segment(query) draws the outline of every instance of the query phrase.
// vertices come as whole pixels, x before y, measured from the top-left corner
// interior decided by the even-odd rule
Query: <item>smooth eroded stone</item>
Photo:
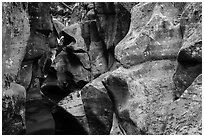
[[[164,133],[166,135],[202,135],[202,74],[198,76],[193,82],[184,92],[180,98],[174,102],[170,103],[167,121],[165,127],[166,127]]]

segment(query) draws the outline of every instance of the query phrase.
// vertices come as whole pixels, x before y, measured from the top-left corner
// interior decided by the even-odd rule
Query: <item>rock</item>
[[[177,61],[178,59],[178,65],[177,69],[173,78],[177,89],[175,93],[175,97],[177,98],[181,96],[185,89],[187,89],[198,75],[202,73],[202,21],[201,17],[202,11],[202,7],[201,3],[197,2],[193,3],[188,3],[184,11],[181,15],[181,25],[183,26],[184,30],[184,36],[182,46],[178,54]]]
[[[81,96],[81,91],[76,91],[71,93],[57,104],[59,105],[59,106],[63,108],[69,113],[75,117],[87,133],[89,132],[89,126],[87,120],[87,118],[85,112],[84,107]],[[79,132],[78,134],[80,134]]]
[[[52,112],[53,116],[55,120],[55,135],[87,135],[87,133],[76,117],[74,116],[69,113],[67,113],[67,111],[61,107],[57,106],[56,105]]]
[[[62,34],[62,31],[65,26],[65,25],[61,23],[61,22],[54,18],[53,19],[53,24],[54,28],[52,28],[56,31],[58,38],[61,38]]]
[[[105,134],[109,134],[112,126],[112,116],[113,114],[111,101],[107,94],[107,92],[105,88],[101,82],[103,78],[108,76],[111,73],[109,72],[102,75],[85,86],[82,90],[73,92],[71,93],[61,101],[58,104],[77,119],[83,127],[87,133],[92,135],[95,134],[100,134],[98,135]]]
[[[118,122],[119,123],[114,113],[113,116],[113,123],[110,133],[110,135],[122,135],[125,134],[121,131],[121,127],[120,129]]]
[[[108,59],[108,69],[116,62],[114,56],[114,49],[117,44],[124,38],[127,33],[129,29],[131,18],[131,16],[129,12],[119,3],[113,3],[109,2],[111,3],[96,3],[96,10],[98,14],[97,15],[99,21],[97,22],[98,26],[99,34],[104,42],[106,47],[107,51],[106,55]]]
[[[90,80],[90,73],[85,69],[84,69],[82,65],[78,63],[77,65],[75,59],[73,63],[73,58],[72,57],[70,58],[66,57],[69,55],[64,51],[63,51],[59,54],[58,54],[54,61],[54,66],[57,72],[58,78],[58,80],[62,82],[68,80],[74,80],[76,83],[80,81],[81,80],[89,82]],[[78,60],[82,61],[81,60],[81,59],[85,61],[88,58],[82,58],[85,56],[83,55],[80,59],[79,57],[81,56],[77,56]],[[72,77],[69,77],[71,76],[64,74],[67,72],[71,73]],[[71,60],[72,62],[70,62]]]
[[[25,105],[26,93],[25,88],[21,85],[17,84],[17,76],[24,56],[26,51],[26,47],[29,37],[30,33],[30,29],[27,10],[27,4],[23,3],[3,2],[2,5],[2,119],[2,135],[25,134]]]
[[[120,2],[120,4],[130,12],[131,12],[132,8],[136,5],[140,3],[138,2]]]
[[[81,35],[81,29],[80,24],[76,23],[66,27],[61,31],[65,34],[63,35],[67,35],[72,38],[74,43],[71,43],[66,49],[66,51],[61,51],[61,53],[57,55],[56,59],[55,60],[55,66],[58,72],[62,72],[69,71],[74,76],[75,82],[77,82],[81,80],[89,82],[91,80],[90,75],[91,75],[88,69],[90,69],[90,58],[88,54],[86,45],[85,44],[84,40]],[[59,70],[60,68],[64,68],[63,70]],[[64,41],[70,41],[68,40],[64,39],[66,40]]]
[[[106,72],[107,68],[107,61],[104,55],[103,47],[103,43],[100,41],[98,42],[91,42],[90,46],[89,57],[90,55],[91,67],[92,79],[93,79]]]
[[[2,65],[3,75],[6,74],[10,75],[12,78],[12,80],[15,80],[16,76],[21,65],[21,62],[26,52],[26,48],[30,33],[30,28],[29,24],[28,15],[25,8],[24,10],[24,8],[22,3],[16,3],[18,4],[12,3],[3,3],[2,8],[2,22],[2,50]]]
[[[82,37],[84,38],[87,48],[88,53],[89,53],[91,64],[92,79],[93,79],[98,76],[104,73],[107,69],[107,59],[105,55],[105,46],[102,40],[101,39],[97,26],[96,19],[96,15],[93,9],[87,13],[85,20],[84,18],[84,24],[82,24]]]
[[[164,125],[164,121],[166,120],[166,116],[168,111],[168,106],[173,100],[173,96],[174,84],[172,78],[176,65],[176,61],[166,60],[159,60],[157,61],[149,61],[137,65],[128,69],[121,67],[113,71],[108,77],[103,79],[103,83],[106,88],[111,99],[113,101],[114,111],[118,120],[118,123],[125,134],[132,134],[130,135],[137,134],[162,134],[163,132],[162,126]]]
[[[12,82],[11,84],[10,82],[10,87],[7,89],[3,88],[2,101],[2,115],[3,119],[2,124],[2,134],[7,135],[13,135],[20,134],[24,134],[26,129],[25,122],[25,107],[26,95],[26,91],[24,87],[18,84]]]
[[[23,87],[24,85],[25,89],[29,89],[28,88],[31,82],[32,76],[32,71],[33,65],[30,63],[22,63],[21,68],[18,75],[18,83],[20,83]]]
[[[50,9],[49,10],[50,3],[43,3],[37,2],[35,3],[29,3],[28,6],[28,11],[30,18],[29,18],[31,30],[31,33],[26,50],[26,54],[24,58],[24,61],[38,59],[45,53],[47,53],[49,50],[49,42],[50,38],[48,38],[49,36],[53,31],[53,25],[51,20]]]
[[[32,31],[30,35],[30,36],[26,50],[26,55],[25,53],[24,61],[35,60],[41,58],[43,54],[44,54],[49,51],[48,38],[43,34],[36,32]]]
[[[28,10],[30,18],[30,24],[31,30],[36,31],[45,35],[48,36],[51,31],[53,30],[53,26],[51,21],[50,8],[50,3],[48,2],[45,3],[41,2],[32,2],[34,3],[29,3],[28,6]]]
[[[50,48],[56,48],[58,44],[57,37],[58,34],[56,33],[58,32],[52,31],[48,38],[48,44]]]
[[[90,85],[83,88],[81,92],[82,100],[84,107],[85,112],[87,119],[87,120],[89,127],[89,134],[94,135],[108,135],[110,132],[112,125],[112,120],[113,116],[112,105],[111,101],[108,95],[104,93]]]
[[[168,118],[167,117],[166,127],[164,133],[166,135],[202,135],[202,74],[198,76],[191,85],[187,88],[179,99],[171,103],[169,107]]]
[[[121,40],[115,49],[115,55],[117,60],[125,67],[129,67],[150,60],[172,59],[176,59],[179,48],[180,50],[182,40],[182,36],[180,24],[175,22],[178,21],[178,15],[182,12],[176,6],[175,8],[173,3],[157,3],[140,3],[133,7],[132,11],[130,28],[128,33],[123,40]]]
[[[64,27],[62,30],[64,32],[75,39],[76,42],[75,43],[77,44],[73,45],[73,46],[75,50],[79,49],[83,49],[83,50],[87,51],[87,49],[83,38],[81,34],[81,28],[79,23],[74,23],[76,24],[73,24],[69,26]]]

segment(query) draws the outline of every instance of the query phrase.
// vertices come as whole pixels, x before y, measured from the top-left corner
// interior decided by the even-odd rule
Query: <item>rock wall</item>
[[[132,8],[131,13],[131,19],[130,28],[126,36],[116,45],[115,52],[115,58],[123,65],[115,70],[106,73],[86,86],[81,90],[82,92],[91,90],[94,86],[98,91],[106,93],[110,97],[113,107],[112,127],[109,134],[126,134],[130,135],[137,134],[157,135],[170,134],[174,135],[185,134],[202,134],[201,127],[201,94],[200,90],[201,84],[201,76],[197,76],[202,73],[201,68],[202,63],[201,54],[202,49],[201,28],[201,3],[139,3]],[[96,94],[91,92],[90,92],[90,94]]]
[[[75,8],[71,17],[71,25],[65,27],[58,23],[62,30],[58,30],[50,14],[50,3],[3,3],[3,31],[2,35],[3,65],[3,134],[80,134],[99,135],[103,134],[150,135],[197,135],[202,134],[202,78],[202,3],[170,2],[124,3],[86,2],[82,8],[79,3]],[[66,36],[65,45],[69,48],[60,47],[56,38],[61,35]],[[51,58],[53,48],[57,48],[59,53],[52,63]],[[86,9],[78,14],[84,8]]]
[[[2,115],[3,119],[2,124],[2,134],[21,134],[25,133],[25,108],[26,92],[25,87],[19,84],[17,80],[17,76],[21,66],[21,63],[26,53],[26,48],[30,34],[29,16],[27,12],[28,8],[26,3],[7,3],[3,2],[2,5],[2,41],[2,80]]]

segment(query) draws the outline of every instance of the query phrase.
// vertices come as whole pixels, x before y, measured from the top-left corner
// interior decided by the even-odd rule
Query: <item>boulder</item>
[[[187,88],[179,99],[173,102],[169,105],[169,111],[167,117],[167,121],[165,127],[164,134],[167,135],[202,135],[202,74],[195,79],[191,85]]]
[[[124,39],[119,42],[115,49],[115,56],[118,61],[125,67],[129,67],[150,60],[157,60],[168,59],[173,58],[171,59],[176,59],[178,51],[181,47],[182,40],[182,36],[180,24],[176,22],[178,22],[178,16],[181,12],[180,7],[175,7],[173,3],[158,3],[152,2],[154,3],[140,3],[134,6],[131,13],[131,21],[130,28],[128,34],[124,38]]]
[[[173,100],[174,83],[172,79],[176,65],[176,61],[168,60],[160,60],[156,61],[148,61],[134,66],[128,69],[121,67],[115,70],[107,77],[103,79],[103,83],[106,88],[111,99],[113,103],[114,108],[120,129],[125,134],[152,134],[157,135],[163,133],[163,127],[165,123],[168,110],[168,106]]]
[[[103,78],[108,76],[111,73],[109,72],[100,76],[84,87],[80,91],[76,91],[71,93],[61,101],[57,104],[63,108],[69,113],[74,116],[89,135],[96,135],[96,134],[100,135],[105,134],[109,134],[112,126],[113,115],[112,108],[112,104],[110,99],[105,88],[101,82]]]
[[[202,17],[202,4],[198,2],[194,2],[196,3],[188,3],[184,11],[182,12],[181,17],[181,25],[184,29],[184,34],[182,46],[180,50],[179,51],[177,59],[178,63],[178,65],[177,69],[173,78],[177,89],[175,93],[175,97],[177,98],[181,96],[183,92],[187,89],[198,75],[202,73]]]

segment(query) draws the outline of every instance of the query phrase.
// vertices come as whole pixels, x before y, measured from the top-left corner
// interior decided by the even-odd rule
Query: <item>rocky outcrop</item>
[[[26,52],[26,46],[29,38],[30,32],[30,28],[27,11],[27,3],[7,3],[3,2],[2,5],[2,41],[2,69],[2,115],[3,119],[2,124],[2,134],[25,134],[25,106],[26,92],[25,88],[21,85],[17,83],[17,76],[23,59]]]
[[[184,90],[188,88],[197,76],[202,73],[202,17],[202,7],[201,3],[197,2],[195,3],[188,3],[184,11],[181,15],[181,25],[183,29],[184,27],[184,34],[182,46],[178,54],[177,61],[178,59],[178,66],[176,72],[174,76],[174,82],[176,86],[177,89],[175,93],[176,98],[180,97],[184,91]]]
[[[194,81],[184,92],[180,98],[174,102],[171,103],[169,107],[169,110],[167,118],[166,127],[164,131],[164,134],[169,135],[202,135],[202,75],[199,75]]]
[[[71,25],[65,27],[62,23],[52,19],[50,13],[50,3],[3,3],[3,40],[2,44],[3,50],[3,96],[2,100],[3,134],[54,134],[73,135],[77,134],[102,135],[157,135],[202,134],[202,73],[202,7],[201,3],[152,2],[148,3],[120,3],[88,2],[86,3],[56,3],[56,5],[62,4],[60,11],[65,11],[66,15],[59,14],[68,20],[69,15]],[[61,36],[65,36],[63,43],[58,41]],[[51,60],[53,49],[57,56]],[[60,15],[53,15],[58,19]]]
[[[130,29],[128,33],[122,41],[116,46],[115,51],[115,55],[117,60],[125,67],[129,67],[146,61],[153,60],[171,59],[176,59],[178,50],[181,48],[182,36],[181,28],[179,23],[177,23],[178,19],[178,16],[181,12],[179,8],[175,7],[173,3],[140,3],[133,7],[132,12],[131,22]]]

